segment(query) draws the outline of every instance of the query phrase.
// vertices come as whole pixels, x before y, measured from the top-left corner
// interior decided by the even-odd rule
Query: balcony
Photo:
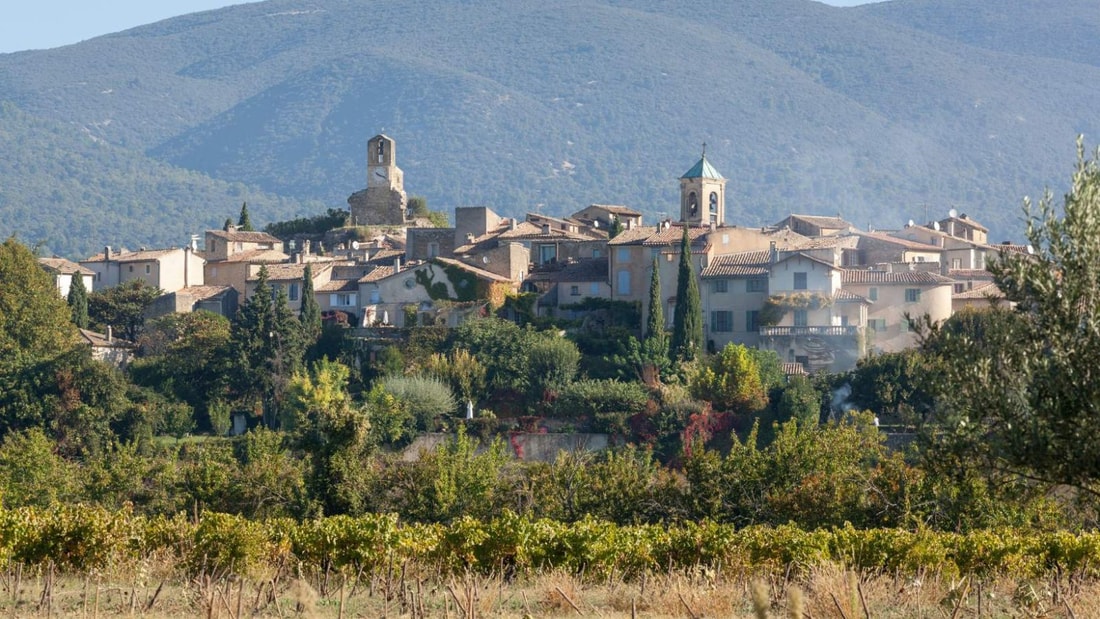
[[[768,327],[761,327],[758,333],[762,336],[856,336],[860,333],[861,327],[855,326],[807,326],[797,327],[772,326]]]

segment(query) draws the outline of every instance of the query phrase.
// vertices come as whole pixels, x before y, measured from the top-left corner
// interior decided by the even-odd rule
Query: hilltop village
[[[641,212],[626,206],[593,204],[562,218],[529,212],[523,220],[501,216],[486,206],[457,207],[453,214],[453,226],[442,228],[411,212],[393,138],[379,134],[368,141],[367,186],[349,197],[348,224],[318,236],[284,238],[227,224],[180,248],[129,250],[105,247],[103,252],[76,263],[60,258],[41,258],[40,263],[55,275],[60,294],[66,295],[73,277],[82,277],[89,291],[140,280],[164,293],[146,312],[147,317],[205,309],[231,318],[252,295],[263,268],[269,287],[285,290],[291,309],[299,311],[304,291],[311,288],[325,318],[365,330],[436,324],[456,326],[468,317],[498,308],[506,297],[531,292],[535,316],[579,318],[592,299],[638,304],[642,316],[649,316],[649,285],[654,267],[659,270],[663,314],[670,329],[675,310],[678,266],[684,227],[689,231],[692,263],[698,275],[705,343],[711,352],[733,343],[776,352],[791,374],[849,371],[865,355],[903,350],[916,344],[909,318],[924,316],[941,322],[963,307],[988,305],[1001,296],[984,265],[995,252],[1027,252],[1026,246],[989,243],[985,226],[951,209],[942,219],[893,229],[861,230],[837,215],[793,214],[767,227],[744,227],[726,220],[726,180],[705,154],[680,177],[679,218],[646,225]],[[84,332],[86,339],[106,354],[124,353],[127,345],[108,334]]]

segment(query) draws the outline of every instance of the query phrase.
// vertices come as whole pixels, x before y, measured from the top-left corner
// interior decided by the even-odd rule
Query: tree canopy
[[[1018,473],[1047,482],[1073,485],[1097,492],[1094,485],[1100,478],[1100,167],[1096,155],[1087,160],[1079,140],[1077,165],[1060,209],[1048,192],[1037,204],[1024,200],[1028,239],[1034,253],[1004,250],[988,267],[1011,309],[1000,307],[979,315],[957,316],[943,325],[927,327],[923,347],[941,365],[935,374],[932,388],[938,404],[934,427],[937,440],[969,455],[996,471]]]

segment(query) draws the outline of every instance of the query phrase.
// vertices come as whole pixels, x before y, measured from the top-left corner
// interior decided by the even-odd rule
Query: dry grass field
[[[834,564],[816,568],[801,576],[756,577],[744,574],[722,574],[706,569],[650,575],[628,581],[614,578],[593,582],[582,575],[553,572],[516,580],[481,576],[457,578],[407,573],[389,578],[333,574],[311,578],[276,577],[251,580],[199,578],[184,582],[174,576],[173,565],[147,566],[138,569],[80,576],[6,571],[0,590],[0,617],[219,617],[405,618],[438,617],[469,619],[478,617],[525,618],[601,617],[606,618],[839,618],[850,619],[1014,617],[1083,618],[1100,616],[1100,583],[1072,580],[946,579],[931,573],[923,576],[859,575]]]

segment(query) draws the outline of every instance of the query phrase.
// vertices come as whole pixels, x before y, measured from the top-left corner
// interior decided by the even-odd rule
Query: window
[[[539,248],[540,263],[553,262],[556,258],[556,245],[540,245]]]
[[[330,295],[330,306],[337,307],[355,307],[357,294],[353,293],[339,293],[337,294]]]
[[[746,292],[762,292],[766,293],[768,290],[768,282],[767,278],[753,278],[746,281]]]
[[[919,302],[921,298],[921,289],[905,289],[905,302],[912,303]]]
[[[717,293],[728,293],[728,280],[722,279],[717,279],[712,282],[712,292]]]
[[[793,288],[796,290],[803,290],[807,289],[807,272],[794,272],[794,284]]]
[[[372,290],[370,293],[370,304],[377,304],[381,302],[380,291],[376,290]]]
[[[957,258],[953,258],[951,261],[951,268],[954,269],[961,269],[961,259]]]
[[[439,254],[439,244],[436,242],[428,243],[427,250],[428,258],[436,258]]]
[[[886,330],[886,323],[885,319],[878,318],[868,320],[868,326],[872,331],[877,332],[882,332]]]
[[[878,291],[877,287],[870,287],[868,294],[868,299],[871,301],[878,301]]]
[[[589,294],[593,296],[599,295],[600,291],[600,287],[598,282],[591,282],[590,285],[590,290]]]
[[[629,248],[625,247],[621,247],[617,249],[616,256],[616,261],[622,263],[626,263],[630,262],[631,257],[631,253]]]
[[[800,309],[794,311],[794,327],[804,327],[808,326],[808,314],[807,310]]]
[[[595,258],[600,258],[602,255],[601,250],[597,248],[592,250],[592,257]]]
[[[580,294],[578,285],[572,285],[570,288],[570,292],[571,296],[579,296]]]
[[[617,274],[617,284],[618,294],[623,295],[627,295],[631,294],[630,284],[631,280],[631,271],[627,270],[620,270]]]
[[[129,265],[128,268],[128,272],[132,273],[133,271],[133,265]]]
[[[759,330],[759,326],[758,321],[759,311],[755,310],[746,311],[746,325],[745,330],[749,332],[755,332]]]
[[[711,311],[711,332],[729,332],[733,330],[732,319],[732,311],[719,310],[721,311]]]
[[[146,274],[150,274],[151,272],[151,265],[147,265],[149,264],[145,265],[145,272]]]
[[[954,287],[953,292],[957,294],[965,292],[965,284],[961,283],[955,283],[953,289]]]
[[[210,246],[210,252],[216,252],[216,241],[212,240],[211,239]]]
[[[288,300],[293,302],[298,300],[299,296],[299,284],[295,282],[288,285]]]
[[[900,328],[902,332],[911,332],[911,323],[907,317],[902,317],[900,323]]]

